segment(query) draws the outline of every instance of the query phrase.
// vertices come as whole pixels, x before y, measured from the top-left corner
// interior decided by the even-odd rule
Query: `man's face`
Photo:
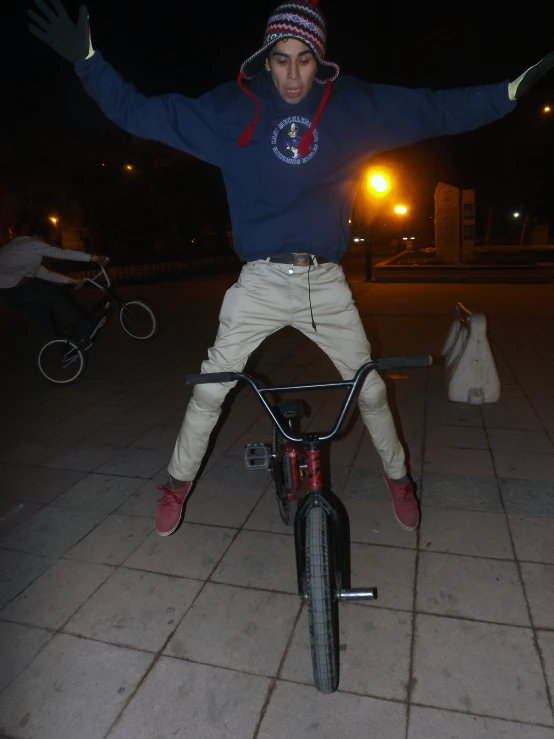
[[[297,39],[286,39],[279,42],[273,46],[265,63],[266,70],[270,72],[274,83],[282,99],[286,102],[292,104],[300,102],[308,93],[312,86],[317,70],[317,62],[309,47]]]

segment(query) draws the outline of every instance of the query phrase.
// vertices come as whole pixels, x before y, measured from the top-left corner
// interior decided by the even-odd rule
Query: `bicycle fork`
[[[306,520],[308,512],[312,507],[319,506],[325,511],[330,523],[332,558],[334,565],[336,580],[336,588],[333,599],[345,602],[364,600],[373,600],[377,598],[377,588],[350,589],[350,577],[349,564],[346,549],[348,545],[344,515],[333,501],[330,493],[322,487],[320,451],[319,442],[311,442],[306,448],[306,453],[309,491],[299,505],[294,524],[294,531],[298,590],[299,594],[304,600],[308,598],[305,585],[306,545]]]

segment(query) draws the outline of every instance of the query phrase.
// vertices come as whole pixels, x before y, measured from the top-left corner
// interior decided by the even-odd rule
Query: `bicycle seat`
[[[284,418],[302,418],[304,415],[304,408],[301,402],[296,400],[290,400],[279,403],[277,407]]]

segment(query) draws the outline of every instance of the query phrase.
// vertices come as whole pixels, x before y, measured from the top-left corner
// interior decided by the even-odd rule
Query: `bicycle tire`
[[[134,339],[144,341],[154,338],[157,332],[157,320],[153,311],[147,304],[140,300],[133,300],[122,304],[119,315],[120,324],[125,332]],[[144,331],[146,335],[139,334],[131,322],[126,316],[131,310],[138,319],[138,323],[140,323],[145,327]]]
[[[55,339],[45,344],[40,351],[37,360],[38,366],[41,373],[48,381],[58,385],[66,385],[77,381],[85,371],[86,361],[83,351],[73,342],[63,339]]]
[[[294,523],[298,505],[298,501],[288,499],[288,490],[290,485],[288,478],[290,474],[279,457],[279,452],[281,448],[287,441],[278,431],[276,427],[273,427],[272,440],[273,476],[280,515],[284,524],[291,527]]]
[[[337,690],[339,682],[338,605],[335,594],[334,564],[330,555],[330,539],[328,519],[327,515],[321,507],[315,506],[309,509],[306,518],[306,550],[305,591],[307,599],[310,645],[314,683],[317,690],[322,693],[329,694]]]

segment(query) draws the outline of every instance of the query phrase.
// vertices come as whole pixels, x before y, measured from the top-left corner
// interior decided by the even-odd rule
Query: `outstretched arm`
[[[91,59],[76,64],[75,69],[85,89],[98,104],[106,117],[129,133],[142,138],[158,141],[217,166],[221,164],[220,143],[216,134],[216,120],[211,92],[194,100],[177,94],[147,97],[138,92],[132,84],[126,82],[104,59],[100,52],[96,51]]]
[[[428,89],[412,89],[374,84],[360,83],[361,87],[352,98],[352,111],[369,130],[365,145],[380,150],[399,147],[437,136],[452,135],[475,129],[501,118],[514,109],[517,101],[545,74],[554,66],[554,53],[551,53],[512,82],[506,81],[496,84],[435,91]],[[375,141],[375,127],[368,124],[381,121],[381,141]]]
[[[75,250],[58,248],[40,240],[34,240],[25,248],[43,256],[57,259],[70,260],[75,261],[88,262],[93,261],[95,262],[100,258],[94,255],[91,255],[85,252]]]
[[[427,89],[414,89],[395,87],[384,85],[367,85],[361,98],[363,114],[363,123],[378,119],[381,123],[381,141],[376,142],[379,149],[392,149],[427,139],[447,135],[453,135],[481,127],[504,116],[515,107],[515,103],[509,99],[507,81],[499,84],[434,91]]]
[[[49,270],[45,266],[40,266],[36,273],[36,277],[43,280],[57,284],[63,284],[76,285],[80,283],[80,281],[65,275]]]
[[[26,249],[42,256],[57,259],[85,262],[97,262],[101,264],[106,263],[106,257],[98,256],[75,250],[63,249],[49,245],[45,242],[38,240],[33,240],[31,244],[26,245]],[[69,284],[76,285],[82,281],[52,271],[41,265],[38,270],[36,276],[41,279],[58,284]]]
[[[71,20],[60,0],[51,0],[55,11],[42,0],[34,0],[43,16],[30,9],[28,14],[34,23],[28,27],[34,36],[47,44],[63,57],[75,64],[75,69],[85,88],[107,117],[126,131],[141,138],[156,140],[216,165],[221,163],[212,94],[207,94],[197,99],[190,99],[180,95],[170,95],[147,97],[137,92],[133,85],[126,82],[103,58],[101,53],[92,49],[87,9],[81,5],[77,24]]]

